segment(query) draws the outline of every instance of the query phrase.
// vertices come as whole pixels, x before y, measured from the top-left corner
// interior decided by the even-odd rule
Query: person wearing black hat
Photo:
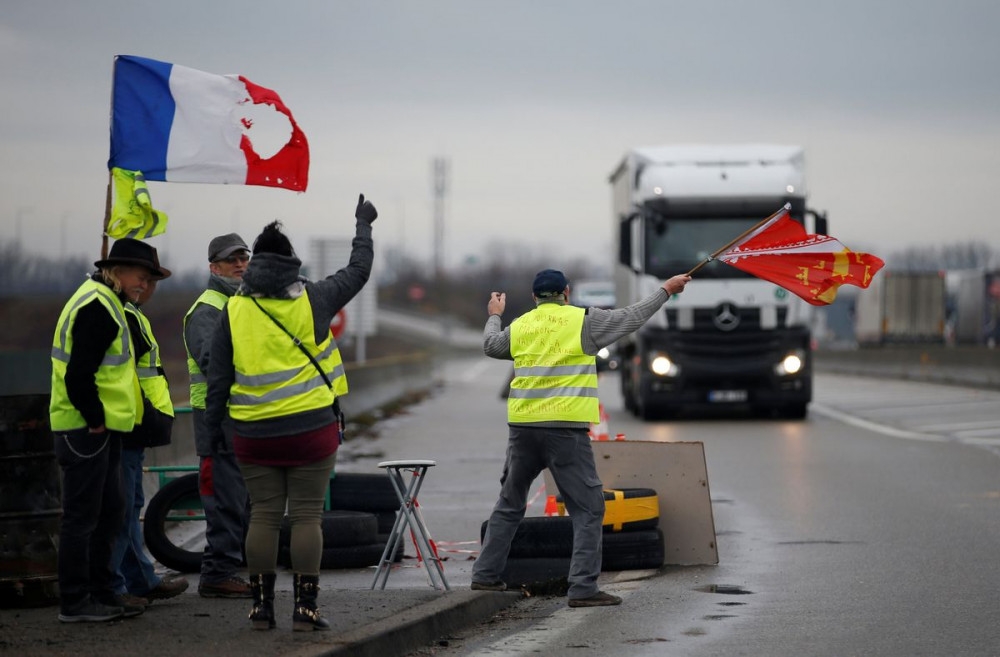
[[[115,241],[107,257],[94,263],[98,270],[83,283],[65,305],[58,320],[53,340],[50,409],[50,425],[54,435],[54,451],[62,471],[63,511],[59,537],[58,572],[60,595],[60,622],[93,622],[141,614],[144,607],[124,603],[113,591],[114,567],[111,561],[112,551],[124,514],[120,463],[122,435],[130,433],[142,417],[142,407],[131,336],[123,304],[140,299],[152,280],[166,278],[171,273],[160,265],[156,249],[140,240],[125,238]]]
[[[250,526],[246,541],[246,555],[254,601],[250,616],[252,629],[267,630],[275,627],[274,600],[279,532],[286,510],[291,526],[290,550],[294,601],[292,625],[294,631],[329,630],[329,624],[317,608],[323,542],[321,523],[324,501],[341,436],[335,401],[347,389],[342,359],[329,327],[333,317],[367,284],[373,260],[372,222],[378,217],[375,207],[361,195],[355,211],[355,235],[348,264],[322,281],[309,281],[301,275],[301,263],[277,220],[266,226],[254,242],[253,256],[238,293],[229,300],[212,343],[206,403],[206,424],[217,428],[227,415],[234,423],[233,447],[252,499]],[[221,430],[216,432],[216,440],[222,440]]]
[[[504,292],[491,292],[483,348],[488,357],[514,361],[515,373],[508,396],[509,441],[499,497],[489,518],[480,553],[473,566],[471,589],[501,591],[507,588],[501,577],[515,532],[525,514],[530,484],[547,467],[564,498],[573,526],[573,549],[568,580],[568,603],[571,608],[618,605],[622,598],[599,590],[597,580],[601,571],[604,498],[588,435],[590,424],[599,422],[596,352],[641,327],[673,294],[681,293],[691,276],[677,275],[664,282],[657,291],[633,305],[621,309],[579,308],[568,304],[570,286],[562,271],[547,269],[536,274],[532,290],[536,308],[501,328],[506,299]]]
[[[250,584],[239,575],[243,560],[244,541],[249,521],[249,499],[243,479],[231,447],[232,425],[226,417],[221,428],[227,439],[216,447],[210,439],[217,427],[209,427],[205,422],[205,401],[211,344],[224,306],[240,285],[250,259],[250,249],[239,234],[231,233],[214,237],[208,245],[209,280],[206,288],[186,313],[183,324],[183,333],[190,379],[190,395],[196,452],[199,457],[199,490],[206,519],[206,547],[202,558],[198,591],[202,597],[219,598],[250,598]]]

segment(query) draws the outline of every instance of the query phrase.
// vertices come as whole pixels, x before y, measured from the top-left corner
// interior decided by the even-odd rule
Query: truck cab
[[[786,290],[713,259],[698,269],[682,294],[674,296],[639,330],[615,345],[621,360],[621,385],[626,407],[642,418],[665,417],[685,410],[742,407],[792,418],[805,418],[812,395],[811,327],[814,308]],[[633,303],[655,291],[667,277],[685,273],[787,203],[793,219],[804,224],[811,216],[814,232],[826,233],[826,217],[807,209],[803,152],[800,147],[772,145],[690,146],[642,147],[629,151],[610,177],[613,193],[613,221],[618,249],[615,267],[615,292],[619,306]]]

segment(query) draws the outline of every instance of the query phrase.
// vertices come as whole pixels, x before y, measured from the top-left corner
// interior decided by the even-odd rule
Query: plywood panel
[[[605,488],[650,488],[657,492],[660,508],[660,524],[665,540],[665,563],[672,565],[711,565],[719,563],[711,500],[703,443],[699,442],[592,441],[597,469]],[[546,491],[558,490],[547,469],[544,473]]]

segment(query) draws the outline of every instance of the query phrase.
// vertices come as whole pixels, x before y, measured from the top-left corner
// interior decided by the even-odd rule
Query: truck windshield
[[[756,224],[761,217],[715,218],[700,217],[691,219],[680,217],[671,217],[661,222],[648,221],[646,231],[646,272],[656,277],[665,278],[689,271],[700,262]],[[701,268],[696,275],[700,278],[747,278],[751,276],[722,262],[714,261]]]

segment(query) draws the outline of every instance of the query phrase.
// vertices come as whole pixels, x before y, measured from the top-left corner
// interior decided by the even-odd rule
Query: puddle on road
[[[727,595],[742,595],[753,594],[753,592],[737,585],[713,584],[700,587],[693,589],[700,592],[713,593]]]

